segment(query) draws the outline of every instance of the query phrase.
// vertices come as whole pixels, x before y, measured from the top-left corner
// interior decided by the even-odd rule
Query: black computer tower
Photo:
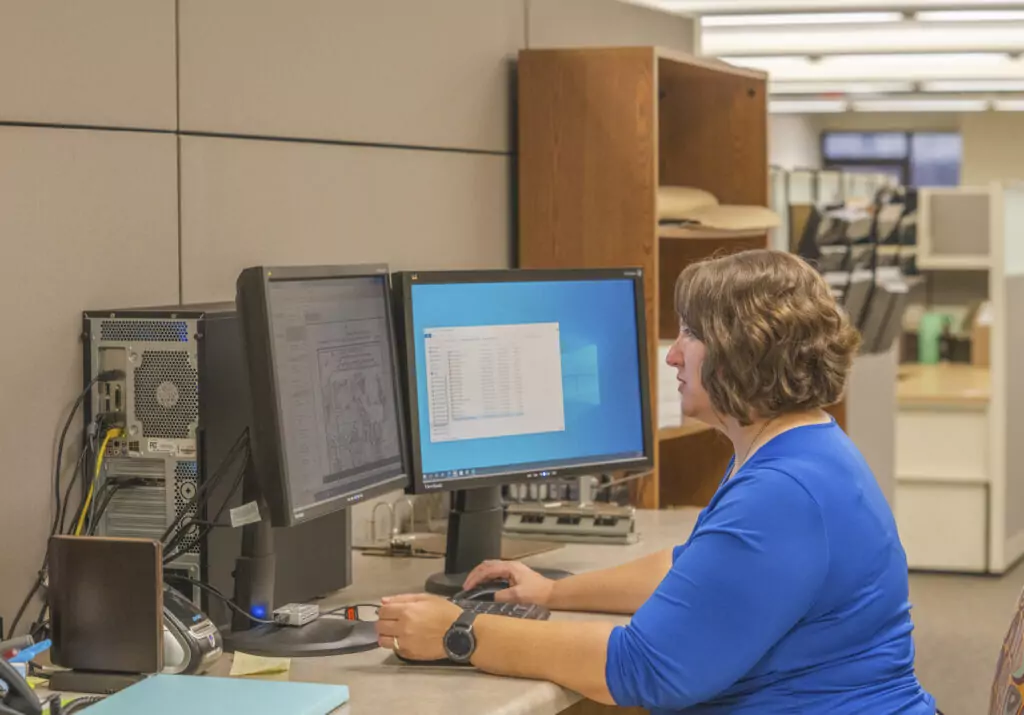
[[[98,523],[98,535],[158,538],[187,505],[201,483],[211,476],[249,422],[249,390],[241,326],[233,303],[156,308],[89,311],[83,314],[85,382],[89,382],[100,370],[124,369],[125,380],[95,385],[86,404],[87,421],[101,411],[122,412],[125,436],[109,444],[102,479],[132,480],[132,486],[118,489]],[[295,527],[274,530],[276,560],[275,605],[310,600],[351,584],[351,526],[347,509]],[[210,584],[230,596],[233,592],[232,571],[241,546],[241,530],[219,525],[199,544],[193,538],[184,554],[164,567]],[[183,588],[220,626],[231,621],[228,608],[203,590]],[[214,490],[207,513],[199,518],[211,519],[231,488],[240,460]],[[242,504],[240,488],[230,501],[229,508]],[[229,522],[227,509],[218,522]]]

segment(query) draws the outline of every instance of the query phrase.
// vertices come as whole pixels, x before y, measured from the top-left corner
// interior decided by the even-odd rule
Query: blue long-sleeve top
[[[793,428],[764,444],[718,491],[700,515],[688,542],[673,551],[673,565],[664,580],[627,626],[614,629],[608,642],[606,680],[613,698],[620,706],[642,706],[656,713],[714,714],[785,713],[844,715],[848,713],[934,715],[935,701],[920,685],[915,674],[906,559],[891,511],[870,469],[851,441],[834,422]]]

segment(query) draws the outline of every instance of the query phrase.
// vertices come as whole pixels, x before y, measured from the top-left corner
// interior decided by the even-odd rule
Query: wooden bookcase
[[[518,67],[519,266],[524,267],[641,267],[645,273],[646,311],[653,406],[657,404],[658,341],[675,339],[679,328],[673,304],[675,279],[686,265],[709,256],[767,246],[767,233],[733,233],[659,229],[656,207],[658,185],[688,186],[712,192],[722,204],[768,205],[768,176],[766,74],[653,47],[521,51]],[[634,491],[634,504],[647,508],[706,503],[722,478],[732,447],[716,432],[689,425],[658,430],[655,472]]]

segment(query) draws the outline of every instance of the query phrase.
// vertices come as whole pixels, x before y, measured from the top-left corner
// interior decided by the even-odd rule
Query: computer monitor
[[[253,406],[251,442],[258,476],[274,526],[290,526],[346,507],[381,492],[405,488],[406,475],[388,272],[385,266],[359,267],[252,268],[242,272],[238,282],[238,305],[245,337]]]
[[[249,472],[245,477],[243,501],[257,500],[267,517],[243,534],[243,553],[235,572],[236,599],[243,608],[259,607],[266,614],[273,592],[272,526],[294,526],[340,510],[382,492],[404,488],[408,483],[388,271],[386,266],[351,267],[257,267],[244,270],[238,278],[236,303],[243,329],[252,404]],[[244,630],[244,619],[235,619],[236,631],[224,639],[230,647],[255,654],[294,655],[324,655],[377,647],[373,626],[324,617],[302,628],[263,626]]]
[[[455,490],[449,524],[445,573],[431,577],[426,588],[433,593],[450,593],[459,588],[466,573],[483,560],[499,557],[503,517],[499,485],[511,482],[542,480],[595,472],[646,469],[652,465],[653,445],[642,271],[635,269],[595,270],[522,270],[397,273],[392,277],[400,310],[400,330],[409,421],[411,488],[416,493]]]

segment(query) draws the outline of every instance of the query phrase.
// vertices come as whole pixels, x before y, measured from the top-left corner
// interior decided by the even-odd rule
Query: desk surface
[[[990,397],[990,370],[986,367],[980,367],[964,364],[941,364],[931,365],[909,364],[900,366],[897,387],[897,399],[900,407],[932,407],[936,406],[959,407],[978,409],[986,407]]]
[[[341,710],[343,715],[358,713],[415,713],[419,715],[555,715],[579,701],[581,696],[549,683],[495,677],[464,668],[433,668],[402,665],[389,651],[378,650],[355,655],[313,659],[292,659],[291,681],[321,682],[348,685],[352,703]],[[528,564],[580,572],[614,566],[684,542],[691,532],[699,510],[695,508],[664,511],[639,511],[637,518],[641,539],[637,544],[626,546],[568,544],[563,548],[525,559]],[[427,575],[444,568],[442,559],[393,559],[359,554],[354,557],[353,586],[333,596],[322,607],[347,603],[374,601],[385,595],[421,591]],[[603,619],[625,624],[624,617],[558,613],[552,619]],[[225,676],[230,669],[230,657],[223,657],[210,674]]]

